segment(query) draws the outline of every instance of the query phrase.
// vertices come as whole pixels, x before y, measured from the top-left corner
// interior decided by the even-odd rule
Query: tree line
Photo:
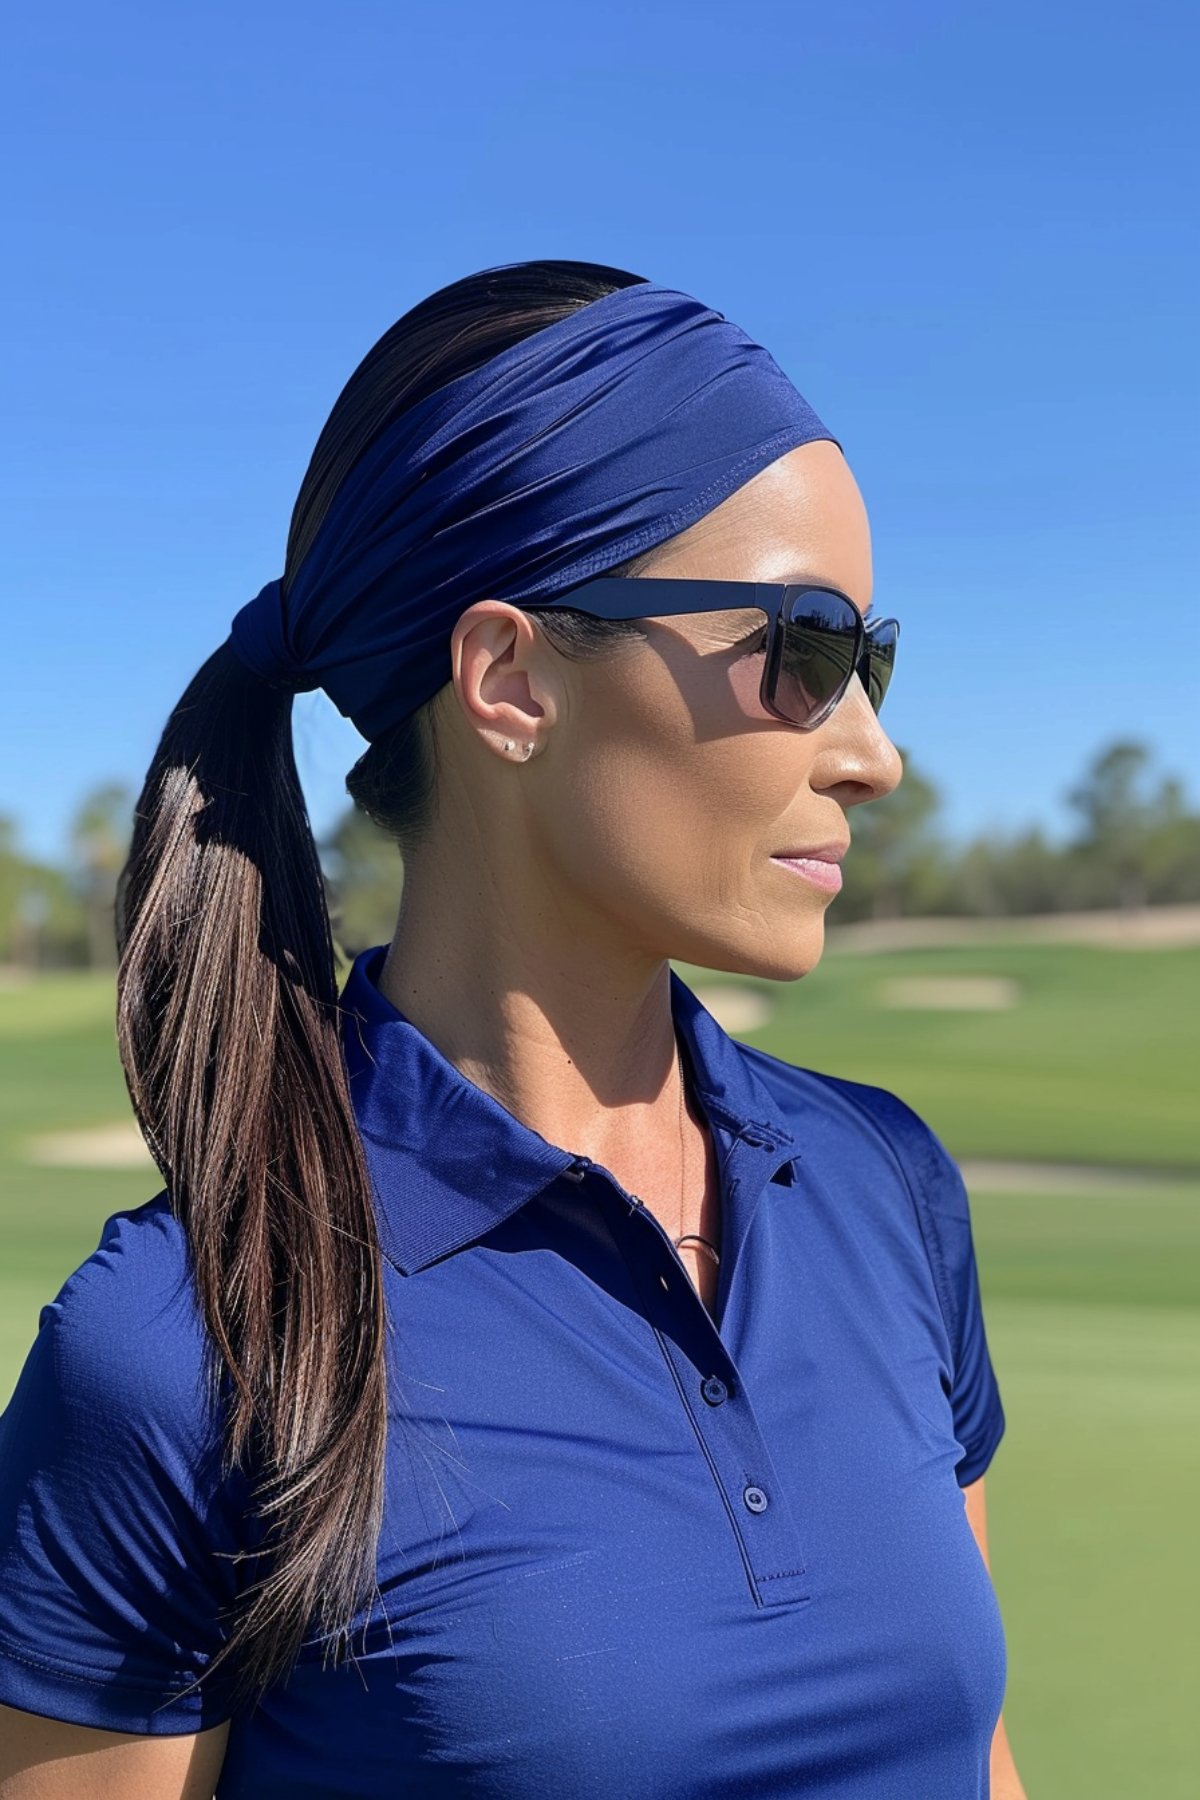
[[[905,776],[893,793],[851,812],[853,846],[844,866],[844,887],[830,908],[831,922],[923,916],[993,917],[1200,902],[1200,819],[1176,774],[1156,772],[1152,749],[1141,740],[1117,739],[1102,747],[1063,796],[1075,826],[1063,841],[1051,842],[1037,824],[1008,834],[991,830],[957,842],[942,828],[940,790],[899,745]],[[113,967],[116,959],[113,909],[117,878],[129,846],[135,794],[122,783],[105,783],[86,795],[71,821],[68,856],[61,867],[23,855],[15,820],[0,813],[0,963],[31,967]],[[402,880],[399,851],[357,808],[350,804],[318,844],[336,939],[347,955],[392,938]]]

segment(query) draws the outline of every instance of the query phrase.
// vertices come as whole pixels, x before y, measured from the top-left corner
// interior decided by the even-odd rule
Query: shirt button
[[[715,1406],[720,1404],[727,1398],[728,1392],[727,1386],[720,1378],[713,1376],[705,1379],[701,1388],[703,1396],[708,1403]]]
[[[590,1158],[579,1156],[561,1172],[564,1176],[575,1181],[581,1181],[585,1178],[587,1169],[590,1165]]]
[[[743,1500],[748,1509],[753,1512],[760,1513],[765,1510],[768,1504],[768,1497],[761,1487],[750,1485],[743,1490]]]

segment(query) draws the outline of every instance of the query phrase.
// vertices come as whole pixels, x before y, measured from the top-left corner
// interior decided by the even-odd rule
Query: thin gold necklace
[[[677,1058],[679,1070],[679,1122],[681,1153],[681,1183],[679,1217],[682,1222],[686,1189],[686,1174],[684,1165],[686,1156],[684,1121],[685,1113],[682,1058],[677,1047]],[[714,1263],[719,1266],[719,1253],[716,1247],[707,1239],[697,1233],[684,1233],[672,1240],[677,1248],[690,1238],[701,1244]]]

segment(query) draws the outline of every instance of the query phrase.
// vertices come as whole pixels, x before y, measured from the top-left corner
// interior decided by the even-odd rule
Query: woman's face
[[[524,881],[550,932],[583,944],[612,940],[648,957],[785,980],[801,976],[820,958],[825,912],[836,896],[774,860],[782,853],[849,841],[853,807],[892,791],[902,777],[901,759],[873,711],[857,676],[831,716],[815,730],[800,731],[763,709],[759,699],[765,616],[760,610],[642,618],[648,640],[594,661],[559,656],[532,621],[500,601],[484,601],[464,612],[454,633],[455,687],[476,748],[488,748],[485,813],[472,819],[472,835],[486,837],[494,820],[495,851],[512,881]],[[787,453],[657,554],[646,575],[830,584],[866,612],[873,591],[869,525],[858,487],[838,446],[819,439]],[[502,754],[503,739],[537,746],[525,763]]]

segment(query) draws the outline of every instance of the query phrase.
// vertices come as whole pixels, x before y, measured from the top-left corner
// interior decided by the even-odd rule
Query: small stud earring
[[[524,754],[526,758],[533,752],[534,744],[531,742],[525,745],[524,750]]]
[[[511,751],[514,746],[512,740],[503,740],[503,748],[507,751]]]

